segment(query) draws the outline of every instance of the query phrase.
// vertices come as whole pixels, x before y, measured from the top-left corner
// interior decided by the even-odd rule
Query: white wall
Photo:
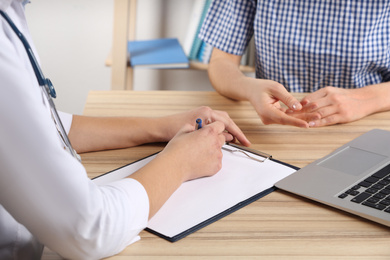
[[[113,0],[69,0],[65,1],[53,0],[33,0],[26,7],[26,13],[32,35],[40,57],[43,71],[45,76],[51,79],[57,90],[58,96],[55,102],[58,109],[67,112],[81,114],[88,94],[89,90],[110,90],[111,70],[103,64],[111,48],[113,15]],[[136,38],[141,40],[163,37],[176,37],[183,43],[193,2],[189,0],[142,0],[138,1]],[[212,90],[206,71],[182,70],[159,70],[137,69],[135,73],[134,90],[141,90]]]
[[[81,114],[89,89],[101,90],[109,89],[110,79],[110,69],[104,66],[104,61],[110,49],[111,43],[113,8],[112,1],[76,0],[61,1],[57,0],[33,0],[26,7],[26,13],[31,33],[39,54],[44,75],[52,80],[57,92],[58,96],[55,102],[58,109],[68,112]]]

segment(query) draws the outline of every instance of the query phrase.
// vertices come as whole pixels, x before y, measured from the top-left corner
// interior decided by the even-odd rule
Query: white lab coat
[[[0,16],[0,174],[0,259],[39,259],[44,245],[68,259],[98,259],[118,253],[138,238],[138,234],[147,224],[149,209],[148,196],[143,186],[135,180],[126,179],[102,186],[95,185],[87,176],[83,165],[64,150],[49,112],[47,103],[38,84],[26,52],[19,39],[4,19]],[[24,13],[24,5],[22,0],[0,0],[0,9],[7,13],[35,50],[28,30]],[[65,127],[69,131],[72,115],[60,113]],[[49,41],[51,36],[47,35]]]

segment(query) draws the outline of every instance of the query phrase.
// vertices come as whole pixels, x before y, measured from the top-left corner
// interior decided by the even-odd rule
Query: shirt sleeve
[[[256,1],[250,0],[214,0],[211,4],[198,36],[205,42],[225,52],[236,55],[243,55],[248,44],[253,34],[253,24],[256,11]]]
[[[0,20],[0,79],[1,85],[0,106],[0,163],[0,203],[14,219],[23,225],[41,242],[67,259],[100,259],[118,253],[126,246],[137,239],[138,233],[146,227],[149,213],[149,203],[146,191],[140,183],[132,179],[125,179],[102,186],[98,186],[89,179],[82,164],[63,149],[50,113],[44,104],[44,98],[35,78],[23,47],[4,22]]]

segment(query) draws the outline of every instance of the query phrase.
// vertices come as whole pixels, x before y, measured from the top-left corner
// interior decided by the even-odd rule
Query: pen
[[[196,130],[203,128],[202,127],[202,119],[198,118],[197,120],[196,118]]]

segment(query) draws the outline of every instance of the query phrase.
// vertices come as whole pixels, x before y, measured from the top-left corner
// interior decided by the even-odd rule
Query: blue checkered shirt
[[[256,77],[276,81],[284,85],[289,91],[298,92],[312,92],[326,86],[331,86],[343,88],[358,88],[373,84],[390,81],[390,1],[386,0],[275,0],[213,0],[200,32],[200,37],[206,42],[221,50],[231,54],[242,55],[251,38],[254,34],[256,49]]]

